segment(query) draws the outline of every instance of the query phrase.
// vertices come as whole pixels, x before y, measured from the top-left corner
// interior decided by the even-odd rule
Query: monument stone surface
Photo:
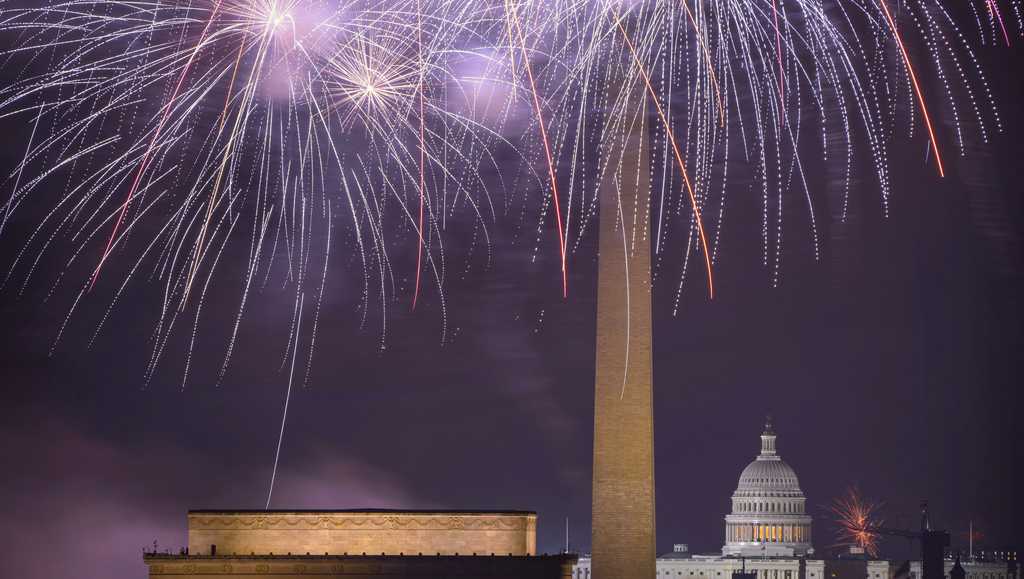
[[[656,572],[654,491],[652,357],[651,269],[649,229],[650,175],[642,88],[634,87],[625,108],[626,115],[617,116],[624,125],[610,128],[615,137],[608,139],[602,162],[606,167],[599,192],[600,196],[594,436],[592,516],[592,565],[595,579],[653,579]]]
[[[536,513],[530,512],[481,511],[473,512],[365,510],[339,511],[191,511],[188,515],[188,541],[190,554],[257,554],[314,553],[391,555],[421,553],[433,555],[470,555],[474,554],[532,555],[536,553]]]

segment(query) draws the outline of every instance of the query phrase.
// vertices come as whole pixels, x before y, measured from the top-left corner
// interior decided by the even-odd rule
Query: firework
[[[425,83],[445,74],[440,65],[471,18],[448,14],[450,5],[435,5],[427,18],[409,18],[418,3],[368,2],[337,3],[314,0],[226,0],[115,2],[73,0],[29,8],[4,8],[2,32],[16,44],[5,52],[10,70],[23,63],[13,82],[0,93],[2,115],[27,117],[35,127],[22,162],[11,176],[12,195],[4,206],[0,232],[24,205],[32,203],[42,184],[66,177],[65,190],[28,237],[6,276],[7,285],[23,270],[22,290],[58,234],[73,240],[56,285],[83,263],[91,269],[66,319],[96,290],[115,253],[122,261],[108,313],[134,278],[144,275],[162,285],[162,304],[147,375],[151,375],[187,311],[191,322],[190,342],[194,345],[203,302],[218,265],[236,238],[248,245],[244,284],[221,375],[226,369],[253,284],[267,283],[270,269],[284,260],[285,277],[298,302],[307,290],[317,294],[314,318],[318,313],[326,282],[330,243],[314,248],[315,237],[327,237],[337,215],[346,216],[363,265],[367,303],[373,266],[379,271],[382,294],[392,284],[386,233],[379,228],[385,209],[408,213],[407,175],[447,148],[476,139],[473,123],[422,98]],[[422,146],[415,157],[403,138],[415,124],[422,128]],[[428,113],[444,128],[445,139],[427,151],[434,126],[423,119]],[[488,144],[482,142],[475,153],[460,152],[463,167],[478,165]],[[465,204],[483,189],[469,183],[459,190]],[[315,259],[324,263],[319,281],[311,272]],[[437,270],[432,253],[427,252],[424,266]],[[419,93],[421,106],[415,112],[409,104]],[[187,380],[192,349],[190,345],[183,381]],[[423,219],[405,228],[423,230]],[[430,30],[429,42],[413,43]],[[42,170],[37,178],[24,177],[34,169]],[[40,73],[37,61],[51,63]]]
[[[441,310],[441,341],[446,340],[446,231],[461,224],[491,253],[489,227],[506,215],[530,216],[535,253],[557,250],[563,295],[570,296],[568,271],[599,211],[596,184],[620,165],[606,153],[639,121],[653,144],[652,227],[630,243],[653,243],[657,266],[675,271],[675,306],[693,274],[711,295],[736,167],[744,187],[752,187],[760,214],[761,262],[771,285],[781,280],[785,239],[794,239],[819,251],[819,217],[847,220],[852,183],[861,171],[874,185],[883,213],[888,210],[892,150],[902,142],[919,142],[939,175],[944,174],[950,149],[963,154],[968,133],[984,141],[1003,127],[975,45],[1008,45],[1021,30],[1019,1],[875,0],[492,0],[472,3],[443,0],[50,0],[40,5],[0,4],[6,86],[0,89],[0,118],[19,119],[31,127],[20,161],[7,169],[0,232],[6,238],[21,214],[42,216],[27,229],[2,281],[7,290],[21,292],[40,276],[47,255],[62,264],[43,283],[77,288],[56,340],[83,306],[104,300],[94,338],[129,287],[148,281],[160,304],[146,376],[153,376],[174,336],[186,341],[185,385],[210,286],[232,282],[239,294],[220,374],[226,373],[252,293],[278,282],[292,293],[294,306],[282,368],[301,340],[311,358],[332,261],[352,263],[361,287],[361,324],[376,307],[385,344],[390,310],[407,301],[414,308],[429,284]],[[817,187],[808,175],[813,164],[838,175],[838,186]],[[645,97],[641,111],[626,108],[637,88]]]
[[[856,487],[851,487],[844,496],[834,500],[831,510],[835,516],[838,527],[837,536],[837,545],[846,545],[859,547],[872,557],[877,557],[879,551],[878,547],[879,529],[883,522],[878,516],[880,505],[864,499]]]

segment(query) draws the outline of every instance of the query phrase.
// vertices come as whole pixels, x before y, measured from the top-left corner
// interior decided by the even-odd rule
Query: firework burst
[[[15,255],[2,279],[6,289],[21,292],[40,275],[49,256],[60,264],[44,277],[52,295],[62,285],[76,289],[56,340],[83,306],[102,300],[94,337],[133,282],[147,283],[160,302],[146,375],[152,376],[175,335],[186,342],[185,384],[209,288],[231,282],[239,294],[220,375],[226,371],[252,295],[276,283],[289,289],[294,307],[283,361],[301,340],[312,357],[332,261],[344,260],[361,284],[361,324],[378,311],[381,346],[386,342],[390,310],[404,302],[414,306],[428,286],[440,311],[442,343],[448,326],[446,232],[462,226],[491,257],[490,226],[512,214],[538,253],[557,251],[563,295],[569,295],[568,273],[599,211],[597,183],[620,166],[607,152],[639,121],[653,145],[651,227],[630,243],[653,243],[656,271],[672,271],[677,310],[687,278],[696,276],[710,296],[731,197],[739,188],[760,212],[761,263],[770,284],[780,283],[787,239],[820,250],[820,218],[849,219],[852,183],[865,172],[885,214],[892,194],[890,157],[898,143],[917,142],[939,175],[972,135],[984,142],[1003,126],[975,45],[1009,45],[1021,32],[1020,0],[906,0],[767,0],[494,0],[468,3],[449,0],[47,0],[40,4],[0,3],[5,85],[0,90],[0,117],[32,127],[3,183],[9,195],[0,208],[0,236],[22,216]],[[832,175],[826,186],[813,176],[815,165]],[[644,96],[640,111],[630,106],[637,90]]]
[[[851,487],[844,496],[834,500],[831,510],[835,517],[838,526],[837,537],[837,545],[860,547],[871,557],[877,557],[879,553],[878,541],[879,537],[877,530],[883,523],[878,514],[881,505],[864,499],[856,487]]]

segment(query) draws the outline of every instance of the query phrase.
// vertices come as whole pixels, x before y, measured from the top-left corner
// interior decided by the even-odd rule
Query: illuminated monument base
[[[536,513],[521,511],[419,511],[351,510],[347,511],[193,511],[188,514],[189,549],[178,554],[148,553],[143,556],[151,578],[181,576],[197,579],[228,576],[278,579],[311,576],[326,578],[364,579],[380,577],[415,577],[419,579],[448,579],[455,577],[490,579],[564,579],[571,576],[575,555],[536,555]]]

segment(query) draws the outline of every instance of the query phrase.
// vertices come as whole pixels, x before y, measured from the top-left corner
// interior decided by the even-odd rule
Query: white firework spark
[[[81,282],[63,325],[112,278],[114,291],[95,334],[136,277],[160,287],[160,305],[146,377],[152,377],[174,336],[186,326],[188,353],[181,384],[187,380],[206,296],[227,262],[245,271],[220,375],[227,370],[252,292],[268,284],[275,270],[294,296],[319,295],[309,315],[318,320],[332,254],[360,264],[363,321],[372,307],[380,308],[382,345],[390,308],[411,294],[413,308],[425,282],[432,286],[446,317],[444,235],[450,220],[464,217],[491,250],[489,228],[517,200],[535,211],[538,249],[559,252],[563,292],[569,296],[568,272],[598,209],[596,184],[617,162],[601,156],[638,116],[649,113],[656,186],[650,211],[656,262],[680,269],[675,304],[696,261],[710,291],[726,218],[727,195],[737,167],[748,167],[744,185],[758,191],[763,265],[773,285],[781,276],[785,224],[798,223],[818,256],[820,234],[811,166],[827,163],[844,176],[835,218],[845,219],[856,167],[870,166],[884,212],[891,196],[892,148],[903,139],[925,145],[938,174],[944,174],[949,142],[963,153],[966,128],[986,139],[1003,126],[974,42],[1009,45],[1022,35],[1019,0],[795,0],[292,0],[46,0],[40,5],[0,4],[6,86],[0,89],[0,118],[23,119],[31,128],[20,161],[8,169],[0,235],[30,206],[43,215],[24,236],[3,280],[6,287],[21,292],[38,275],[44,255],[59,255],[64,265],[49,281],[53,287]],[[300,308],[295,306],[284,361],[300,341],[314,342],[317,324],[300,336]],[[646,111],[626,110],[632,92],[643,92]],[[512,151],[522,162],[500,162],[501,151]],[[414,264],[404,257],[410,240],[416,247]],[[557,240],[544,233],[554,220]],[[332,245],[354,248],[346,257]]]

